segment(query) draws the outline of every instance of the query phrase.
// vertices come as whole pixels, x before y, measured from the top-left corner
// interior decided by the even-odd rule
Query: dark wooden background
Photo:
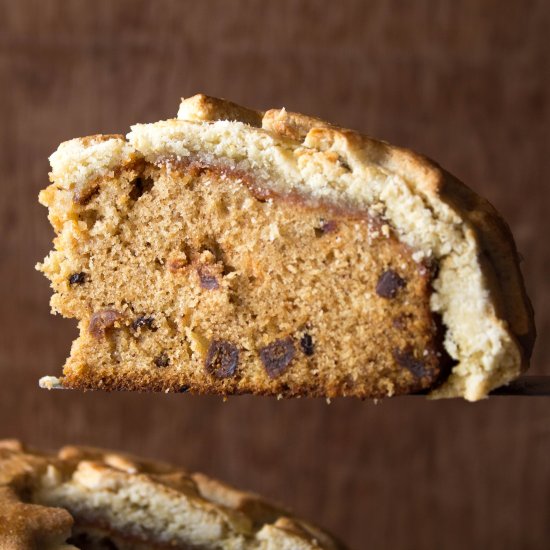
[[[37,389],[38,377],[59,372],[75,333],[75,323],[49,315],[47,281],[32,268],[49,251],[52,233],[36,194],[47,184],[48,156],[61,141],[86,134],[125,132],[130,124],[175,116],[179,98],[201,91],[261,108],[275,106],[315,114],[430,155],[491,200],[509,221],[524,258],[523,269],[536,310],[539,335],[531,372],[550,374],[549,202],[550,144],[550,3],[546,1],[291,1],[155,1],[0,0],[0,320],[0,436],[19,437],[33,445],[53,448],[68,441],[106,446],[175,461],[286,502],[297,512],[330,528],[356,549],[534,549],[550,547],[550,398],[496,398],[474,405],[461,402],[427,402],[420,398],[401,398],[378,404],[340,399],[328,406],[323,400],[278,401],[245,397],[228,400],[183,396],[48,392]]]

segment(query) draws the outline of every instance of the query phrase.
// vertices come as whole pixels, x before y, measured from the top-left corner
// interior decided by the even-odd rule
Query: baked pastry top
[[[176,119],[134,126],[128,136],[92,136],[64,142],[51,157],[51,185],[39,195],[57,234],[55,249],[39,267],[53,282],[52,310],[79,319],[80,331],[61,379],[46,377],[41,385],[93,389],[124,389],[232,394],[249,392],[257,394],[380,397],[426,390],[434,397],[483,398],[492,389],[509,382],[526,369],[535,337],[532,308],[526,295],[511,231],[492,206],[427,158],[315,118],[278,109],[262,112],[199,94],[182,102]]]
[[[345,547],[329,534],[256,495],[241,491],[199,473],[191,473],[173,466],[107,450],[85,447],[67,446],[52,454],[31,450],[14,440],[0,440],[0,548],[7,550],[55,549],[66,550],[78,548],[82,550],[111,549],[127,550],[173,549],[312,550],[316,549],[337,550]]]

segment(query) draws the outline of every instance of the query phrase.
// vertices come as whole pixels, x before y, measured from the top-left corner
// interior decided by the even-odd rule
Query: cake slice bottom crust
[[[450,365],[442,346],[442,327],[430,309],[431,284],[437,266],[415,261],[414,250],[399,241],[387,224],[361,211],[339,208],[297,195],[278,196],[248,174],[195,160],[183,162],[163,157],[154,164],[142,163],[119,169],[114,177],[92,182],[85,188],[71,191],[50,186],[42,199],[52,207],[50,217],[62,229],[54,251],[42,266],[56,290],[51,306],[65,316],[79,318],[80,336],[74,343],[61,381],[65,387],[232,394],[247,393],[282,395],[381,397],[430,389],[447,376]]]

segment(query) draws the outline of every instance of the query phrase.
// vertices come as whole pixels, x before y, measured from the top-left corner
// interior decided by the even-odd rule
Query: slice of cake
[[[343,550],[343,545],[325,532],[256,495],[243,492],[199,473],[189,473],[182,469],[109,451],[82,447],[64,447],[56,455],[41,453],[24,448],[17,440],[0,441],[0,548],[8,550],[50,549],[113,550],[197,549],[250,550]]]
[[[60,379],[44,378],[41,385],[85,389],[164,391],[228,394],[250,393],[283,396],[333,396],[381,397],[428,390],[434,396],[479,399],[518,376],[526,368],[534,340],[533,316],[518,266],[518,256],[509,229],[490,204],[426,158],[323,121],[281,109],[259,112],[201,95],[182,101],[177,119],[134,126],[128,136],[100,135],[67,141],[51,157],[51,185],[39,195],[56,232],[55,249],[38,268],[53,282],[52,311],[78,319],[80,331]]]

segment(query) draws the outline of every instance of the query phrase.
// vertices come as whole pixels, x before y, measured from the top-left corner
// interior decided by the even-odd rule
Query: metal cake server
[[[538,397],[550,397],[550,376],[538,375],[524,375],[507,385],[496,389],[490,392],[490,396],[505,396]],[[64,387],[59,379],[54,377],[43,377],[39,383],[41,388],[50,389],[71,389]],[[424,396],[428,392],[419,392],[419,393],[403,395],[403,397],[411,396]]]

